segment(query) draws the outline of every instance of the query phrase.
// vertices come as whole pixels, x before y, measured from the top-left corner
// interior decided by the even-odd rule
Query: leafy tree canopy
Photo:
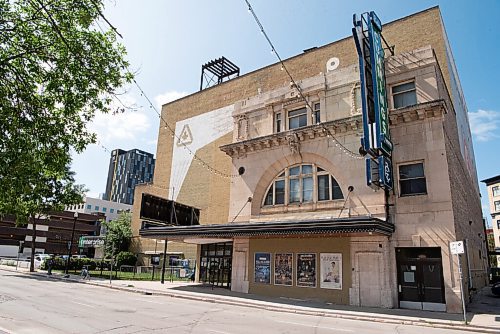
[[[103,223],[106,229],[106,241],[105,252],[106,256],[115,256],[119,253],[123,251],[127,251],[132,237],[132,231],[131,226],[132,216],[129,212],[124,212],[115,220],[108,222]]]
[[[119,87],[131,80],[132,76],[126,69],[125,48],[117,43],[113,31],[102,32],[96,23],[102,16],[103,0],[0,0],[0,209],[0,213],[15,213],[21,221],[35,213],[39,213],[65,202],[77,201],[83,189],[74,185],[73,176],[69,168],[71,161],[70,151],[81,152],[89,144],[95,142],[96,138],[85,126],[97,112],[107,112],[111,98]]]

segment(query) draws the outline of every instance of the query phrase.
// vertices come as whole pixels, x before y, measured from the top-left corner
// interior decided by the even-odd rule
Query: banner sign
[[[376,190],[379,188],[382,188],[388,190],[392,190],[393,186],[393,176],[392,163],[390,159],[384,156],[380,156],[376,159],[372,158],[367,158],[365,161],[366,165],[366,169],[367,185]]]
[[[320,253],[320,288],[333,289],[342,289],[342,253]]]
[[[366,161],[367,184],[373,188],[382,187],[386,189],[392,189],[392,165],[387,173],[386,167],[390,160],[378,161],[381,156],[390,158],[393,148],[390,136],[384,60],[385,54],[381,38],[382,26],[380,20],[374,12],[362,14],[359,20],[355,14],[353,18],[353,35],[359,57],[360,77],[363,123],[364,135],[361,141],[363,148],[372,158]],[[376,171],[382,162],[385,172]],[[378,176],[384,176],[381,180]]]
[[[257,283],[270,284],[271,257],[270,253],[255,253],[255,264],[254,269],[255,277],[254,282]]]
[[[316,287],[316,253],[298,253],[297,256],[297,287]]]
[[[388,108],[386,88],[385,71],[384,61],[385,53],[382,44],[381,36],[382,26],[380,20],[373,11],[369,13],[370,18],[368,26],[369,39],[370,43],[370,56],[372,72],[373,92],[373,96],[375,116],[376,142],[378,148],[382,150],[384,154],[389,156],[392,151],[392,144],[390,140],[389,127]]]
[[[103,247],[105,243],[105,237],[101,236],[81,236],[79,240],[79,248],[94,248]]]
[[[293,286],[293,253],[279,253],[275,254],[274,265],[274,284],[278,285]]]

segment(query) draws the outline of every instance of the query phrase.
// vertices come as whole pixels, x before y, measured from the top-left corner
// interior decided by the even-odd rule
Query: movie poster
[[[255,276],[255,283],[270,284],[270,272],[271,264],[270,253],[255,253],[255,264],[254,268]]]
[[[320,253],[320,288],[331,289],[342,289],[342,253]]]
[[[275,253],[274,268],[274,284],[278,285],[293,286],[293,253]]]
[[[316,287],[316,253],[298,253],[297,256],[297,287]]]

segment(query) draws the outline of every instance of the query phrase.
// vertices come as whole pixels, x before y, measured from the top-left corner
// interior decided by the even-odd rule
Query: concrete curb
[[[285,305],[264,301],[258,302],[248,299],[243,299],[239,297],[218,297],[197,293],[188,293],[142,289],[133,287],[115,286],[95,281],[85,281],[71,277],[67,278],[57,275],[49,276],[38,272],[33,273],[11,270],[0,268],[0,270],[10,271],[29,275],[33,275],[65,281],[65,280],[105,288],[133,293],[169,297],[190,300],[253,308],[262,309],[269,311],[335,318],[351,320],[377,322],[389,324],[398,324],[466,331],[470,332],[498,334],[500,330],[494,327],[474,325],[466,325],[460,322],[451,320],[443,320],[424,318],[417,318],[405,316],[398,316],[384,315],[376,313],[363,313],[354,311],[332,310],[325,309],[319,310],[313,308],[301,306]]]

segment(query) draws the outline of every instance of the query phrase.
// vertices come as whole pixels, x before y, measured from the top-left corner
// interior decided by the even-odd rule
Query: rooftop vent
[[[223,56],[221,57],[202,65],[202,69],[200,87],[200,91],[202,90],[221,83],[226,79],[226,81],[234,78],[239,76],[240,72],[240,68]]]

